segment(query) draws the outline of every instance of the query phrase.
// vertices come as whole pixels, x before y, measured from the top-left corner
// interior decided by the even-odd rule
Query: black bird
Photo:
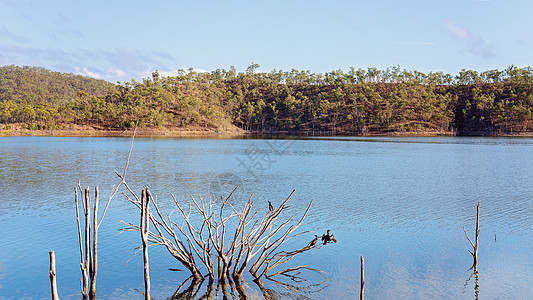
[[[310,248],[315,246],[316,245],[318,240],[318,236],[316,235],[315,234],[315,238],[309,242],[310,243],[306,246]]]
[[[323,245],[325,245],[329,242],[333,242],[337,243],[337,241],[333,234],[332,236],[330,233],[330,230],[327,230],[327,234],[323,234],[321,240],[323,241]]]
[[[274,209],[274,208],[271,202],[269,201],[268,200],[269,206],[269,210],[271,213]]]

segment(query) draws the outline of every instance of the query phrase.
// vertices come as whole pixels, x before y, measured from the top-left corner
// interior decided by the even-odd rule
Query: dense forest
[[[284,71],[258,72],[258,64],[253,64],[244,72],[238,72],[233,68],[208,72],[197,72],[192,69],[179,71],[178,76],[160,77],[157,71],[142,82],[135,81],[113,84],[105,81],[82,76],[48,71],[42,68],[9,66],[0,67],[0,114],[1,130],[14,123],[22,123],[33,129],[45,129],[64,128],[70,124],[85,125],[104,130],[129,128],[135,125],[148,128],[190,128],[212,130],[236,126],[253,133],[278,133],[328,135],[349,135],[413,133],[476,135],[520,134],[533,132],[533,67],[519,68],[511,66],[504,70],[490,70],[483,72],[463,70],[456,76],[439,72],[424,73],[392,67],[385,70],[351,68],[347,73],[339,70],[323,74],[315,74],[308,71]]]

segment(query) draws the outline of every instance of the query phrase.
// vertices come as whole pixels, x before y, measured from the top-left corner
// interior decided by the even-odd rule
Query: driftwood
[[[50,259],[50,274],[51,290],[52,300],[59,300],[59,298],[57,290],[56,273],[55,264],[55,255],[54,251],[50,251],[49,253]]]

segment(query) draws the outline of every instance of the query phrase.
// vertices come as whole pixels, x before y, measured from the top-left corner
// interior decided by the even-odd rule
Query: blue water
[[[284,140],[244,139],[162,139],[136,138],[126,176],[129,185],[137,191],[148,185],[161,204],[172,210],[171,192],[180,201],[186,202],[191,197],[226,196],[238,185],[231,204],[239,208],[253,194],[258,210],[267,211],[267,200],[278,204],[296,189],[290,203],[290,211],[299,217],[311,199],[315,201],[300,231],[312,231],[291,243],[306,243],[315,235],[331,229],[339,242],[305,253],[291,261],[289,265],[307,264],[324,272],[325,279],[313,273],[304,274],[306,281],[296,283],[281,279],[298,288],[292,289],[264,280],[265,286],[286,298],[337,299],[355,299],[359,296],[360,256],[365,258],[365,296],[369,299],[475,299],[474,277],[470,280],[472,260],[462,226],[473,236],[477,201],[481,200],[478,296],[483,299],[532,299],[533,293],[533,138],[478,138],[444,137],[405,138],[375,137],[371,138],[328,138]],[[100,186],[101,208],[118,180],[115,171],[123,173],[131,141],[127,138],[36,137],[1,137],[0,142],[0,299],[49,299],[48,250],[56,252],[59,296],[63,299],[79,299],[79,253],[74,202],[74,189],[78,182],[83,186]],[[132,254],[141,241],[137,232],[117,233],[124,225],[120,221],[138,223],[138,210],[121,195],[117,195],[112,201],[99,233],[99,261],[97,296],[103,299],[142,299],[143,281],[142,256]],[[188,272],[172,272],[167,268],[182,268],[163,248],[151,247],[150,266],[153,298],[169,298],[188,276]],[[250,298],[261,297],[261,292],[248,275],[243,284]],[[219,290],[214,298],[223,298]]]

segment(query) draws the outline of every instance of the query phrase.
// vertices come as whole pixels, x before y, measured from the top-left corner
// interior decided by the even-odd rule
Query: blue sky
[[[138,80],[148,77],[156,69],[164,76],[175,74],[178,69],[191,67],[200,70],[229,69],[232,65],[242,72],[252,63],[258,63],[261,71],[298,69],[319,73],[340,69],[376,67],[380,69],[398,65],[402,68],[424,72],[439,71],[456,75],[462,68],[482,71],[493,69],[504,69],[511,65],[522,67],[533,65],[533,0],[428,0],[276,1],[144,1],[0,0],[0,65],[37,66],[56,71],[80,74],[108,80],[112,82]]]

